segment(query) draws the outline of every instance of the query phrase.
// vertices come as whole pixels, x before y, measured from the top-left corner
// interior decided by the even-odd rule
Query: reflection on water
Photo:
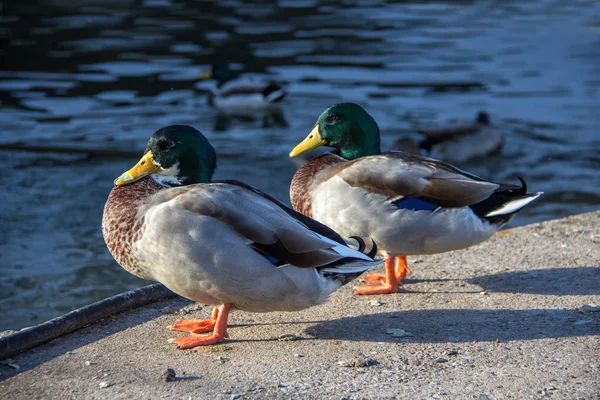
[[[597,173],[600,163],[599,110],[600,68],[600,4],[596,1],[419,2],[347,1],[266,1],[250,5],[238,1],[202,2],[157,0],[119,2],[106,0],[5,3],[0,28],[3,41],[0,80],[0,142],[63,143],[120,148],[144,148],[146,140],[157,128],[170,124],[190,124],[201,130],[213,143],[220,157],[217,178],[240,178],[288,202],[288,184],[297,166],[286,154],[309,130],[321,111],[331,103],[343,100],[362,103],[380,123],[385,148],[401,134],[413,134],[414,120],[425,125],[454,117],[469,119],[481,108],[490,112],[494,124],[508,134],[504,155],[463,166],[489,179],[516,182],[516,176],[525,176],[533,190],[547,193],[515,218],[513,226],[600,208],[600,189]],[[0,329],[17,328],[33,324],[144,283],[118,267],[105,248],[100,229],[102,209],[114,179],[139,157],[113,158],[0,150],[4,168],[0,181],[6,194],[1,212]],[[237,119],[220,115],[206,106],[206,82],[196,82],[196,75],[214,61],[227,61],[244,67],[245,71],[284,81],[290,93],[279,114]]]

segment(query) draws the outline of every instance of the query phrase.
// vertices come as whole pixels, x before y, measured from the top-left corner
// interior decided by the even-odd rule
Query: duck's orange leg
[[[209,332],[213,330],[217,319],[219,314],[219,307],[214,307],[211,318],[206,320],[176,320],[174,324],[167,327],[173,331],[178,331],[197,334],[198,333],[202,333]]]
[[[398,281],[400,285],[405,276],[411,274],[412,272],[408,266],[406,256],[398,256],[394,257],[395,261],[395,273]],[[372,273],[360,278],[361,281],[370,282],[385,282],[386,278],[386,274]]]
[[[198,331],[190,332],[194,335],[181,338],[169,339],[169,342],[177,344],[179,349],[189,349],[194,347],[214,344],[222,341],[228,336],[226,332],[228,316],[231,308],[231,304],[225,304],[213,310],[213,317],[211,320],[201,321],[191,321],[196,323],[207,322],[207,325],[198,324],[198,329],[204,329],[214,318],[214,328],[211,334],[205,335],[197,335]],[[182,324],[180,329],[174,329],[170,327],[171,330],[182,330],[187,328]],[[203,330],[202,332],[211,331],[210,330]]]
[[[402,281],[407,274],[411,274],[411,270],[408,268],[406,258],[405,256],[399,256],[385,259],[385,274],[371,274],[361,279],[369,283],[367,285],[356,287],[354,293],[358,295],[381,294],[395,293],[397,291],[398,287],[402,285]]]
[[[370,284],[356,287],[353,294],[359,295],[363,295],[384,294],[393,293],[397,292],[399,285],[396,276],[394,266],[394,258],[386,258],[384,263],[385,269],[385,275],[384,280],[380,281],[380,284]]]
[[[386,276],[385,274],[375,273],[369,273],[369,274],[360,278],[361,281],[369,283],[373,282],[373,284],[375,284],[385,282]]]
[[[395,257],[395,269],[396,277],[400,285],[405,276],[411,274],[412,272],[408,266],[406,256],[399,256]]]

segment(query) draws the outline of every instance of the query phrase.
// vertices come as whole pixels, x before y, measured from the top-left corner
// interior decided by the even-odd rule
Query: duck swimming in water
[[[483,111],[478,113],[477,118],[472,122],[423,127],[418,128],[418,132],[426,137],[418,143],[409,138],[400,138],[392,144],[391,149],[417,154],[423,154],[435,159],[451,163],[462,163],[477,158],[501,153],[504,146],[504,134],[491,125],[489,115]]]
[[[215,79],[217,84],[215,88],[211,88],[208,99],[208,104],[220,110],[237,112],[262,110],[274,106],[285,98],[287,94],[281,84],[275,81],[266,81],[261,79],[255,78],[242,77],[238,72],[232,70],[228,64],[214,64],[209,69],[199,74],[199,78],[204,79]]]

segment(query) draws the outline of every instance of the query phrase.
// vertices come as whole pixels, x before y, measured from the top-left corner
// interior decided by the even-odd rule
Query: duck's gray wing
[[[293,218],[297,220],[306,226],[311,230],[331,239],[341,244],[345,244],[344,240],[337,232],[325,225],[287,206],[278,200],[266,193],[252,186],[236,180],[222,180],[213,182],[218,183],[224,183],[239,186],[251,191],[275,204]]]
[[[474,204],[485,200],[503,185],[489,182],[446,163],[423,156],[401,152],[391,152],[378,155],[365,157],[344,163],[335,174],[354,187],[360,187],[370,192],[381,194],[388,196],[390,200],[406,197],[418,198],[443,207],[462,207]]]
[[[291,216],[276,203],[242,186],[226,183],[212,183],[206,184],[192,185],[181,188],[181,193],[173,200],[177,202],[178,208],[201,215],[213,217],[227,224],[236,232],[243,237],[248,245],[284,263],[305,268],[316,268],[337,263],[345,259],[356,259],[372,261],[372,258],[324,236],[312,230],[299,220]]]

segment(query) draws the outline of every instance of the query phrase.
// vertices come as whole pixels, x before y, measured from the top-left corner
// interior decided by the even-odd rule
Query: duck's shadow
[[[552,308],[545,306],[538,309],[496,309],[492,310],[466,309],[408,310],[365,315],[334,320],[317,322],[305,330],[308,335],[321,339],[325,338],[383,342],[396,342],[401,341],[434,343],[442,342],[504,341],[598,335],[600,331],[600,313],[581,314],[577,310]],[[568,296],[600,295],[600,267],[577,267],[575,268],[553,268],[517,271],[488,275],[469,279],[468,283],[480,286],[483,290],[500,293],[514,293]],[[395,329],[401,329],[414,336],[398,338]],[[409,290],[410,284],[425,280],[407,280]],[[432,281],[448,281],[453,279],[436,279]],[[408,293],[399,295],[412,295]]]
[[[600,312],[582,314],[575,309],[563,309],[553,308],[554,303],[540,303],[540,307],[535,309],[458,309],[402,310],[362,315],[331,320],[282,322],[277,324],[311,324],[304,332],[309,340],[335,339],[340,340],[378,342],[420,342],[429,343],[452,342],[506,341],[598,335],[600,331]],[[504,293],[541,294],[569,296],[600,295],[600,267],[571,267],[516,271],[471,278],[468,283],[479,286],[485,290],[500,296]],[[416,292],[409,286],[422,282],[447,282],[459,279],[407,279],[406,293],[399,293],[391,296],[409,296],[424,292]],[[436,291],[437,294],[479,293],[480,289],[473,291]],[[412,336],[398,337],[402,333],[398,329],[408,332]],[[510,298],[503,304],[511,304]],[[583,298],[580,305],[587,304]],[[241,325],[261,325],[255,323]]]
[[[557,295],[600,295],[600,267],[597,266],[593,267],[559,268],[551,268],[531,270],[522,270],[482,276],[467,280],[471,284],[477,285],[488,291],[510,293],[523,293]]]
[[[575,310],[563,309],[532,309],[518,310],[506,309],[484,310],[462,309],[437,309],[435,310],[422,310],[396,311],[358,316],[318,322],[305,329],[305,333],[317,339],[330,339],[375,342],[418,342],[429,343],[452,342],[505,341],[599,335],[600,330],[600,314],[581,314]],[[407,332],[408,336],[404,336],[403,331]]]

